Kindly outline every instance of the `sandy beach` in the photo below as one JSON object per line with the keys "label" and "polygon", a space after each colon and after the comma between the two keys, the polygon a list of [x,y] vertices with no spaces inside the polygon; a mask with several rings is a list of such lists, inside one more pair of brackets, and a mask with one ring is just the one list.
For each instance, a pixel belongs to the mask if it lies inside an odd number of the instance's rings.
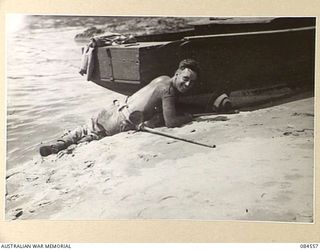
{"label": "sandy beach", "polygon": [[43,158],[36,156],[33,160],[7,171],[6,176],[6,220],[20,219],[81,220],[119,219],[181,219],[214,220],[276,221],[291,222],[313,222],[314,132],[314,98],[306,98],[275,106],[236,114],[204,116],[180,128],[158,128],[159,131],[209,144],[216,144],[216,149],[207,148],[143,132],[130,131],[100,140],[71,147],[59,154]]}

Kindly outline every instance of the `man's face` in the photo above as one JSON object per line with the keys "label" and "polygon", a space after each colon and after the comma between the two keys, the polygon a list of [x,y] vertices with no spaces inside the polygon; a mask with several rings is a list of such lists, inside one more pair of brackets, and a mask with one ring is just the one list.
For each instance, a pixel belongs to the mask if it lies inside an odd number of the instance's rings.
{"label": "man's face", "polygon": [[197,78],[197,74],[193,71],[190,69],[186,68],[177,73],[175,80],[175,86],[178,91],[182,93],[184,93],[186,92],[193,87],[196,82]]}

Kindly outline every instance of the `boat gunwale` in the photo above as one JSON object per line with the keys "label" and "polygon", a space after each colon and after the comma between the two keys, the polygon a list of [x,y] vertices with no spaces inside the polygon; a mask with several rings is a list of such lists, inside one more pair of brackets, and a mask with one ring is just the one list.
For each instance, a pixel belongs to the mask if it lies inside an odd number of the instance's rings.
{"label": "boat gunwale", "polygon": [[309,27],[294,28],[288,29],[272,30],[262,31],[244,32],[232,33],[216,34],[210,35],[192,36],[188,36],[181,39],[183,41],[188,41],[196,39],[202,39],[209,38],[224,37],[237,36],[254,35],[273,34],[290,32],[305,31],[310,30],[314,30],[317,28],[314,26],[307,26]]}

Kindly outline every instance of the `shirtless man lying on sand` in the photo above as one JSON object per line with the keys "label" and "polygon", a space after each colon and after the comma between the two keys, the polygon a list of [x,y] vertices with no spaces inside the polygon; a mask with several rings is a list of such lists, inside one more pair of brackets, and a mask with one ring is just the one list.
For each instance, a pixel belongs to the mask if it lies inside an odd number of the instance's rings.
{"label": "shirtless man lying on sand", "polygon": [[47,156],[51,154],[55,154],[73,144],[77,144],[85,141],[98,140],[106,136],[110,136],[125,131],[136,129],[139,124],[144,122],[144,125],[152,127],[157,126],[164,125],[168,127],[177,127],[192,121],[192,114],[178,114],[175,104],[179,93],[185,93],[195,85],[200,75],[198,63],[192,59],[186,59],[181,61],[178,68],[173,77],[165,76],[161,76],[156,78],[147,85],[125,100],[123,102],[116,100],[107,108],[100,111],[95,117],[91,118],[89,124],[79,127],[71,131],[64,135],[52,145],[40,146],[40,156]]}

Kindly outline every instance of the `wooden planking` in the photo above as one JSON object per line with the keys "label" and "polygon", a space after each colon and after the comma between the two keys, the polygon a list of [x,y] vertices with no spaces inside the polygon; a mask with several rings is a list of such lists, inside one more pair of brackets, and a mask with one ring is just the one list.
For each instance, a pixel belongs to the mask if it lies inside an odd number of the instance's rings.
{"label": "wooden planking", "polygon": [[[112,65],[114,70],[115,82],[134,81],[138,86],[142,87],[156,77],[160,75],[173,75],[180,60],[184,58],[194,58],[200,62],[201,70],[201,80],[203,84],[192,90],[189,94],[221,92],[228,92],[241,89],[258,88],[279,84],[295,85],[312,87],[314,82],[315,38],[315,30],[306,30],[260,34],[240,35],[232,35],[207,37],[203,39],[193,39],[189,41],[181,41],[169,43],[141,43],[128,46],[110,46],[112,57]],[[107,66],[101,65],[101,75],[110,73],[110,71],[102,68]],[[102,54],[100,64],[104,64],[108,60]],[[116,84],[109,87],[114,91],[119,91]],[[132,82],[128,82],[127,87],[131,89]]]}
{"label": "wooden planking", "polygon": [[97,60],[95,60],[95,64],[94,68],[95,72],[95,78],[108,80],[111,81],[113,80],[113,76],[111,60],[109,54],[108,56],[108,51],[106,47],[99,47],[101,48],[97,48],[97,51],[96,56]]}
{"label": "wooden planking", "polygon": [[111,58],[113,70],[114,78],[116,80],[125,80],[138,81],[140,80],[139,67],[139,48],[125,48],[117,49],[113,47],[113,48],[110,49],[111,53]]}

